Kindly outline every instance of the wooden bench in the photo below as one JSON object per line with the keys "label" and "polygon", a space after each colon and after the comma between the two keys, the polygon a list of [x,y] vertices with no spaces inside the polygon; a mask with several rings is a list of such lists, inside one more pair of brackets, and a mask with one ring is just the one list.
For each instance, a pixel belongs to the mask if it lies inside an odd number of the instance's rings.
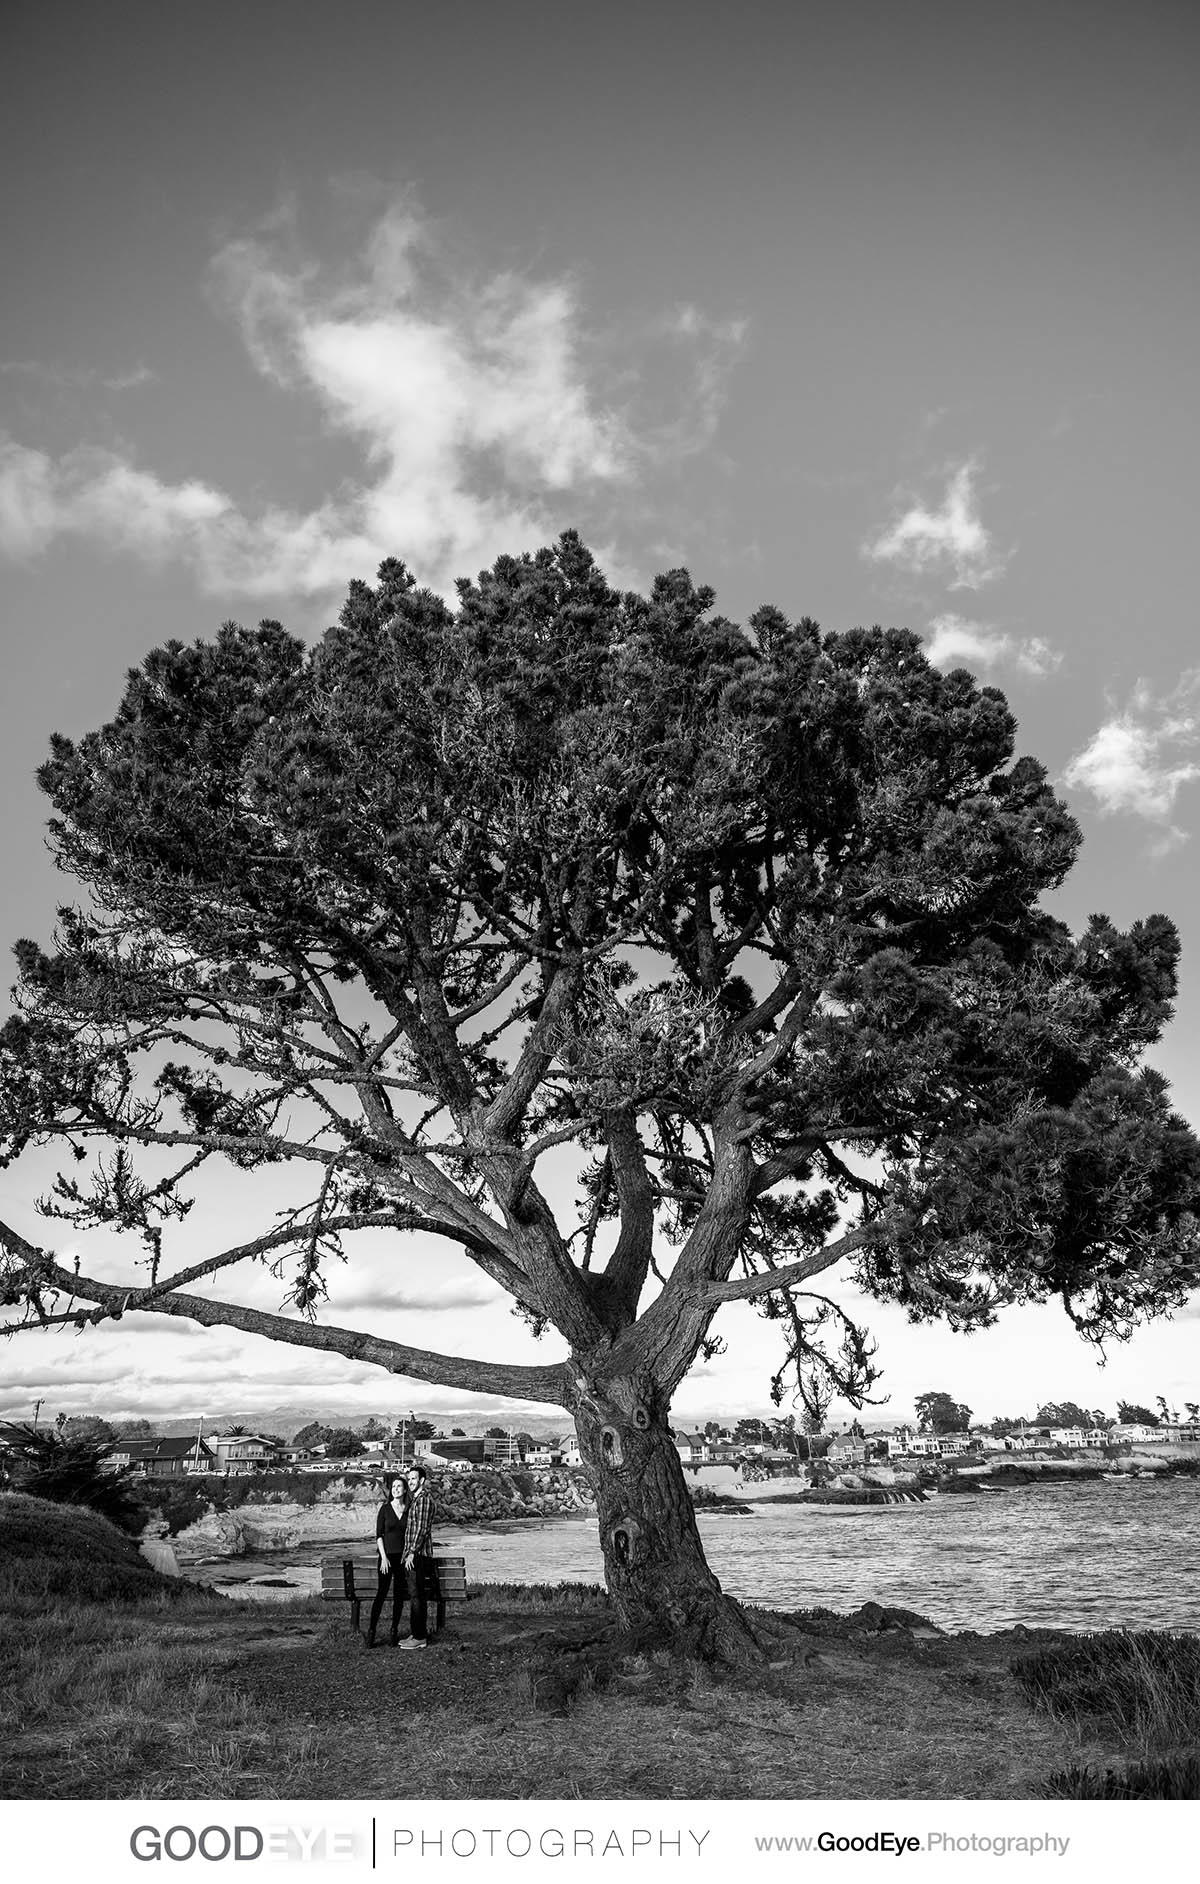
{"label": "wooden bench", "polygon": [[[373,1604],[378,1585],[378,1555],[374,1553],[350,1558],[337,1557],[321,1560],[322,1600],[350,1602],[351,1610],[351,1628],[360,1633],[360,1611],[363,1603]],[[446,1603],[466,1600],[465,1560],[463,1556],[434,1555],[433,1573],[426,1578],[425,1593],[435,1629],[440,1632],[445,1627]],[[391,1591],[384,1604],[390,1614]]]}

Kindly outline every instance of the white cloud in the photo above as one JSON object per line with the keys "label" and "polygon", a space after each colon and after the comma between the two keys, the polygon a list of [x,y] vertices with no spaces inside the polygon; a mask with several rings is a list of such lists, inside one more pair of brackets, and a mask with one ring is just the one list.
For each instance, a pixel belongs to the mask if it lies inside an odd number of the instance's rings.
{"label": "white cloud", "polygon": [[934,665],[948,667],[963,665],[988,669],[998,666],[1011,666],[1031,678],[1043,678],[1061,666],[1063,655],[1040,637],[1017,638],[988,624],[947,613],[931,619],[927,655]]}
{"label": "white cloud", "polygon": [[871,561],[890,563],[914,575],[948,577],[950,588],[977,589],[1002,571],[1007,558],[996,551],[991,535],[979,517],[974,486],[975,462],[967,461],[954,470],[948,479],[940,509],[932,510],[917,501],[898,514],[878,538],[863,545],[863,554]]}
{"label": "white cloud", "polygon": [[1168,827],[1161,848],[1182,841],[1186,833],[1170,823],[1181,788],[1200,775],[1200,669],[1191,669],[1168,695],[1156,695],[1146,681],[1140,681],[1126,706],[1114,710],[1064,770],[1063,783],[1089,793],[1103,814],[1128,813]]}
{"label": "white cloud", "polygon": [[228,498],[196,480],[168,486],[152,474],[135,469],[115,454],[83,448],[57,459],[0,437],[0,547],[12,556],[25,556],[42,551],[61,533],[98,537],[112,548],[132,550],[154,561],[181,551],[202,555],[212,532],[222,530],[231,510]]}
{"label": "white cloud", "polygon": [[321,1304],[318,1319],[336,1324],[343,1314],[360,1311],[423,1313],[490,1306],[506,1299],[499,1288],[481,1277],[477,1280],[467,1279],[449,1281],[442,1285],[419,1288],[368,1280],[342,1287],[331,1282],[329,1300]]}
{"label": "white cloud", "polygon": [[[205,590],[255,596],[328,593],[392,554],[403,556],[421,580],[442,589],[500,554],[544,542],[561,528],[562,497],[617,485],[654,446],[596,391],[599,373],[573,285],[506,272],[480,279],[444,260],[428,228],[408,204],[382,217],[352,268],[336,277],[296,250],[287,218],[277,218],[264,234],[227,243],[211,266],[214,297],[236,322],[254,366],[273,383],[315,403],[331,430],[359,444],[363,472],[309,511],[271,505],[250,515],[229,494],[198,479],[170,485],[116,453],[80,449],[58,458],[0,438],[0,547],[13,556],[35,556],[62,535],[80,535],[150,560],[177,558],[190,565]],[[686,308],[673,317],[675,344],[688,351],[698,407],[713,425],[723,377],[742,333]]]}

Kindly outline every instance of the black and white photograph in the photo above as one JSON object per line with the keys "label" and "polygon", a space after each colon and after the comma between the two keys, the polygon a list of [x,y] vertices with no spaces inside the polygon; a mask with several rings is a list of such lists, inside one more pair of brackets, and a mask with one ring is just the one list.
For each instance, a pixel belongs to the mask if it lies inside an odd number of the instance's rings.
{"label": "black and white photograph", "polygon": [[1189,0],[861,0],[857,2],[358,0],[8,0],[0,11],[0,622],[3,626],[0,1049],[0,1836],[19,1877],[151,1878],[291,1861],[320,1874],[684,1875],[989,1878],[997,1861],[1067,1881],[1140,1865],[1182,1877],[1200,1793],[1200,642],[1194,558],[1200,509],[1200,10]]}

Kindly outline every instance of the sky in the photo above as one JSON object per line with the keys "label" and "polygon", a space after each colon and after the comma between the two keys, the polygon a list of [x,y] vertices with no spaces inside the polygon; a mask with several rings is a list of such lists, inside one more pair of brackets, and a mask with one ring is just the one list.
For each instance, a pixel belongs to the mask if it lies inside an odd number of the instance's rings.
{"label": "sky", "polygon": [[[1152,1057],[1200,1125],[1200,661],[1196,599],[1200,122],[1194,109],[1200,14],[1193,4],[788,4],[376,4],[45,5],[9,0],[0,106],[0,606],[6,677],[1,703],[3,929],[45,940],[70,887],[53,873],[34,776],[52,729],[78,736],[112,714],[127,667],[167,637],[212,636],[223,619],[277,616],[311,640],[335,617],[345,585],[394,553],[434,588],[577,526],[622,586],[684,563],[739,621],[765,600],[838,630],[878,621],[922,632],[932,658],[1000,686],[1086,833],[1080,862],[1053,906],[1074,925],[1101,909],[1122,925],[1161,908],[1179,924],[1184,946],[1178,1013]],[[369,1412],[519,1418],[521,1409],[160,1317],[74,1333],[21,1335],[0,1348],[0,1417],[47,1409],[155,1415],[327,1404]],[[1200,1397],[1196,1304],[1097,1361],[1055,1309],[1015,1311],[968,1339],[871,1310],[889,1401],[874,1417],[911,1417],[914,1394],[943,1389],[987,1417],[1069,1397],[1088,1407]],[[328,1317],[443,1350],[549,1360],[470,1264],[380,1245],[332,1282]],[[717,1324],[729,1347],[678,1390],[677,1419],[767,1410],[773,1331],[738,1305]],[[0,1173],[0,1213],[42,1242],[37,1160]],[[204,1200],[203,1236],[242,1234],[248,1202],[232,1182]],[[281,1287],[259,1271],[243,1297],[274,1308]]]}

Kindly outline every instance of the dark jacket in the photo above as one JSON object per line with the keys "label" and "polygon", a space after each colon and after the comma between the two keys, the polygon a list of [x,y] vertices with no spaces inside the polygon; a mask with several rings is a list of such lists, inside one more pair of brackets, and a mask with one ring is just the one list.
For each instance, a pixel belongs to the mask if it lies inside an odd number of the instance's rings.
{"label": "dark jacket", "polygon": [[375,1533],[377,1540],[381,1540],[390,1563],[399,1565],[405,1553],[405,1518],[398,1517],[390,1500],[385,1500],[378,1509]]}

